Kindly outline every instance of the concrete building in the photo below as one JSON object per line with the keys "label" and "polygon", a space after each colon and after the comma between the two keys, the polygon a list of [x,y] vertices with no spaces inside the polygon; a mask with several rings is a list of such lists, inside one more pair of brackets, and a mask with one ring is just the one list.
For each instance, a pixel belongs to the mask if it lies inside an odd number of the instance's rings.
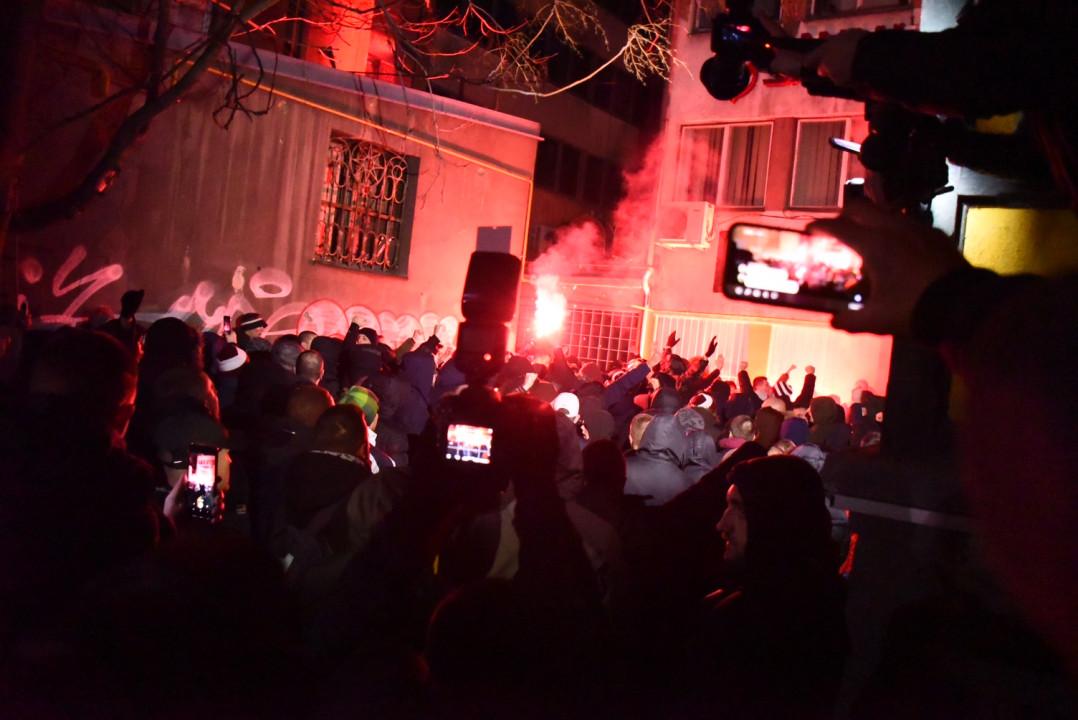
{"label": "concrete building", "polygon": [[[261,62],[276,71],[251,98],[263,117],[238,118],[225,131],[214,120],[227,79],[214,67],[178,106],[160,115],[122,163],[112,185],[79,215],[37,231],[13,233],[5,248],[3,280],[7,294],[27,300],[38,323],[77,323],[102,304],[115,308],[124,289],[145,288],[144,320],[170,313],[216,329],[225,316],[256,309],[268,320],[270,336],[307,329],[341,335],[351,319],[378,329],[391,345],[419,332],[436,332],[450,347],[455,340],[462,287],[470,253],[479,246],[524,255],[539,126],[534,122],[395,84],[369,79],[297,58],[261,52]],[[100,99],[105,87],[123,82],[100,54],[105,44],[118,54],[142,52],[119,32],[131,19],[80,3],[47,2],[40,44],[64,48],[36,67],[29,86],[40,90],[29,102],[27,118],[41,129]],[[105,112],[63,126],[29,148],[20,180],[22,197],[27,204],[56,195],[97,157],[102,139],[137,100],[127,97]],[[237,58],[249,79],[255,75],[255,57],[242,49]],[[193,38],[179,27],[171,39],[180,48]]]}
{"label": "concrete building", "polygon": [[[584,358],[618,360],[640,351],[646,355],[672,331],[683,339],[678,351],[686,355],[700,354],[714,335],[731,369],[740,360],[749,361],[750,372],[774,378],[791,365],[816,367],[819,394],[836,394],[848,403],[850,390],[861,379],[880,393],[886,388],[891,344],[888,338],[855,336],[829,329],[829,315],[732,300],[723,295],[718,277],[725,258],[726,231],[736,222],[800,229],[815,218],[832,216],[840,210],[843,182],[862,173],[857,160],[828,146],[830,136],[860,141],[867,132],[861,103],[809,96],[800,86],[767,87],[762,82],[734,103],[713,100],[698,80],[697,70],[710,55],[710,19],[718,4],[699,0],[675,2],[673,44],[685,68],[676,68],[669,80],[659,135],[650,152],[651,164],[626,201],[643,209],[635,215],[649,219],[644,262],[563,278],[573,313],[567,333],[570,347]],[[917,27],[919,8],[903,3],[828,3],[784,2],[771,8],[774,18],[796,35],[820,36],[849,27]],[[598,336],[581,335],[575,328],[590,326],[594,317],[602,318]],[[639,227],[617,226],[614,235],[638,233]]]}

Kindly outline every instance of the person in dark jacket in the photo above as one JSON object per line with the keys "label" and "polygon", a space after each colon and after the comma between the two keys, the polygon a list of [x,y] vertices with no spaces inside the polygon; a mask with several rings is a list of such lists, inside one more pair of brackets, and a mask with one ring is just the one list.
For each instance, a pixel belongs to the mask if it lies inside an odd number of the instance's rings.
{"label": "person in dark jacket", "polygon": [[641,362],[619,378],[608,385],[603,392],[602,399],[604,407],[612,416],[615,422],[614,438],[628,438],[630,421],[639,410],[632,400],[651,371],[647,363]]}
{"label": "person in dark jacket", "polygon": [[339,506],[320,535],[334,551],[346,551],[348,541],[348,527],[345,502],[358,485],[370,476],[369,451],[366,422],[362,411],[355,405],[341,404],[323,412],[314,429],[311,450],[298,456],[289,467],[285,482],[285,515],[288,524],[299,529],[306,528],[318,512],[335,505]]}
{"label": "person in dark jacket", "polygon": [[713,659],[718,703],[717,716],[738,718],[774,717],[831,718],[848,648],[844,614],[844,590],[837,568],[837,551],[831,539],[831,525],[820,477],[806,462],[787,456],[771,456],[740,463],[730,471],[727,507],[717,527],[725,542],[723,558],[732,579],[708,597],[703,636]]}
{"label": "person in dark jacket", "polygon": [[843,410],[831,397],[819,397],[812,400],[810,407],[810,412],[812,424],[810,431],[809,442],[816,445],[826,452],[830,452],[847,448],[850,444],[850,427],[843,422]]}
{"label": "person in dark jacket", "polygon": [[323,336],[318,336],[311,341],[311,349],[319,353],[324,361],[324,373],[320,383],[321,387],[325,388],[335,398],[340,394],[341,388],[339,373],[343,343],[339,338],[335,338]]}
{"label": "person in dark jacket", "polygon": [[625,494],[647,497],[646,504],[652,506],[663,505],[693,484],[691,478],[682,471],[688,449],[686,438],[676,418],[672,415],[656,415],[644,431],[640,446],[636,453],[627,460],[627,480],[625,486]]}
{"label": "person in dark jacket", "polygon": [[353,322],[349,327],[343,342],[340,357],[339,378],[342,388],[363,384],[364,380],[380,374],[383,369],[383,356],[381,348],[378,344],[377,334],[372,328],[362,328]]}

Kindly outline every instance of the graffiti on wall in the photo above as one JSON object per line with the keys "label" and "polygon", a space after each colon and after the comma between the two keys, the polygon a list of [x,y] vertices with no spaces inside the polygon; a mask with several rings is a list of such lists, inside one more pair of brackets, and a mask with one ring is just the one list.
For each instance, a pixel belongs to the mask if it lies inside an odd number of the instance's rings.
{"label": "graffiti on wall", "polygon": [[[343,304],[331,297],[309,300],[288,300],[265,315],[267,324],[266,335],[271,337],[310,330],[320,335],[343,336],[351,322],[375,329],[392,348],[410,338],[421,340],[435,333],[447,346],[455,340],[459,321],[457,317],[430,312],[419,315],[394,313],[386,310],[376,311],[362,304]],[[166,312],[146,315],[147,320],[171,315],[201,325],[206,330],[219,331],[225,317],[258,310],[259,301],[281,301],[291,298],[294,286],[291,276],[282,269],[270,267],[257,269],[248,279],[246,266],[237,265],[232,275],[230,293],[224,301],[215,300],[220,288],[211,280],[199,280],[189,292],[183,292],[170,303]],[[101,290],[119,281],[124,275],[124,266],[114,263],[72,278],[89,254],[84,246],[78,244],[55,271],[49,288],[52,298],[65,300],[68,304],[60,313],[34,315],[39,323],[75,325],[87,320],[87,303]],[[41,286],[46,277],[46,270],[36,257],[26,257],[21,260],[17,269],[21,280],[27,286]]]}

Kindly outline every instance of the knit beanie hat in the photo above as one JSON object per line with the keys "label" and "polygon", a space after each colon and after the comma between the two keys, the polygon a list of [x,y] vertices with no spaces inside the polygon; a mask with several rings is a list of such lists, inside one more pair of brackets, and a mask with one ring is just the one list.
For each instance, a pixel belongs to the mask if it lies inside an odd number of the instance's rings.
{"label": "knit beanie hat", "polygon": [[379,412],[379,398],[374,392],[367,388],[356,385],[345,390],[340,399],[339,404],[350,404],[359,407],[363,413],[368,426],[372,425]]}
{"label": "knit beanie hat", "polygon": [[248,356],[246,352],[233,343],[225,343],[222,348],[218,351],[216,358],[216,368],[219,373],[226,373],[235,371],[242,367],[248,360]]}
{"label": "knit beanie hat", "polygon": [[248,312],[240,315],[237,319],[235,329],[244,332],[259,328],[266,328],[267,324],[260,314],[256,312]]}

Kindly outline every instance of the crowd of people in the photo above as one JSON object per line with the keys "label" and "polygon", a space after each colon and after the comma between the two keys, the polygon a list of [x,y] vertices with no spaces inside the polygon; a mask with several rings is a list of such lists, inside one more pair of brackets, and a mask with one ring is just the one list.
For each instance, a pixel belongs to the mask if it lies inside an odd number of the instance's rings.
{"label": "crowd of people", "polygon": [[[143,327],[134,318],[142,293],[125,294],[120,317],[93,328],[23,329],[6,349],[9,371],[0,420],[7,468],[0,517],[4,564],[1,693],[26,717],[65,712],[172,716],[203,709],[217,716],[335,714],[570,714],[620,706],[750,716],[795,712],[798,717],[826,717],[835,701],[847,648],[841,566],[845,516],[830,507],[819,473],[828,452],[876,443],[883,400],[859,386],[848,416],[834,397],[814,397],[814,369],[808,366],[796,397],[787,372],[775,381],[749,375],[745,362],[729,380],[712,342],[705,355],[683,359],[672,334],[659,358],[605,369],[563,355],[509,356],[496,377],[470,386],[435,336],[388,348],[373,330],[353,324],[344,339],[304,333],[262,337],[266,325],[256,313],[240,315],[229,333],[202,332],[169,316]],[[499,399],[492,424],[490,468],[446,458],[442,443],[450,419],[480,386]],[[191,484],[194,452],[216,453],[216,484],[208,497]]]}

